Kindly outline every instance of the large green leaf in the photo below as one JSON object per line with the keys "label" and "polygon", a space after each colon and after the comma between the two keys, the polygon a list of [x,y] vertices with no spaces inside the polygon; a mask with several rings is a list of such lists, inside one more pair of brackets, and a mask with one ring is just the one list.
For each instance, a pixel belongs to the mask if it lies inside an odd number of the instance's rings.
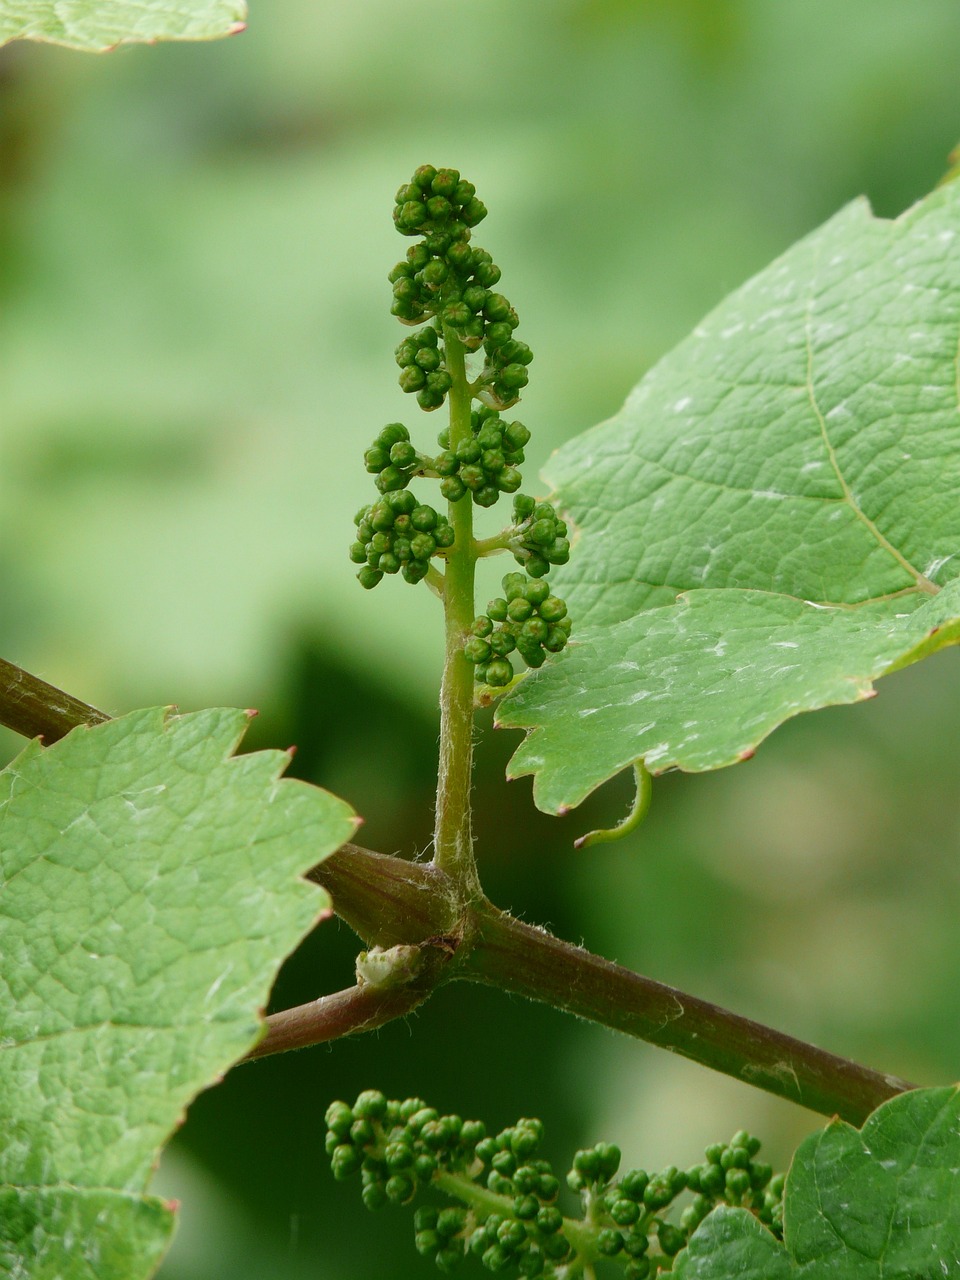
{"label": "large green leaf", "polygon": [[839,1119],[805,1141],[795,1154],[786,1186],[783,1246],[746,1210],[719,1208],[699,1228],[673,1270],[678,1280],[883,1280],[936,1280],[960,1274],[960,1092],[953,1087],[915,1091],[892,1099],[871,1115],[860,1132]]}
{"label": "large green leaf", "polygon": [[211,39],[235,33],[243,28],[247,8],[243,0],[139,0],[135,5],[127,0],[0,0],[0,45],[16,39],[30,39],[55,43],[88,51],[105,51],[123,43]]}
{"label": "large green leaf", "polygon": [[0,775],[0,1274],[23,1280],[133,1280],[151,1275],[173,1231],[173,1207],[143,1193],[157,1156],[190,1100],[254,1045],[261,1033],[263,1009],[277,966],[328,907],[327,895],[299,876],[350,837],[356,821],[346,804],[307,784],[278,777],[289,757],[276,751],[233,757],[248,720],[243,711],[215,710],[167,718],[162,710],[147,710],[73,733],[47,750],[32,742]]}
{"label": "large green leaf", "polygon": [[573,557],[556,582],[576,622],[575,641],[559,659],[522,683],[500,708],[498,723],[533,730],[512,761],[512,776],[534,773],[537,804],[561,812],[637,758],[653,770],[718,768],[743,758],[782,721],[798,712],[869,697],[874,679],[960,637],[960,433],[958,351],[960,320],[960,185],[951,183],[893,221],[875,219],[863,201],[850,206],[727,299],[638,385],[619,415],[558,451],[548,475],[580,535]]}

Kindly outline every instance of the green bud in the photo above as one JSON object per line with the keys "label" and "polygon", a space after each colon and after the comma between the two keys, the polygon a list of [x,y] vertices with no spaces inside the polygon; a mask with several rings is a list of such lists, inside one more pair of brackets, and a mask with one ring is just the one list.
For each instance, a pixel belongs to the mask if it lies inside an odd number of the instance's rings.
{"label": "green bud", "polygon": [[596,1238],[596,1245],[599,1252],[604,1256],[613,1257],[623,1249],[623,1239],[618,1231],[607,1228],[600,1231]]}
{"label": "green bud", "polygon": [[364,452],[364,461],[366,470],[370,473],[375,474],[381,472],[390,462],[389,452],[379,445],[375,445]]}
{"label": "green bud", "polygon": [[417,451],[409,441],[401,441],[392,446],[390,452],[390,462],[401,468],[409,468],[417,462]]}
{"label": "green bud", "polygon": [[492,653],[497,657],[505,657],[515,650],[516,646],[516,638],[510,633],[506,631],[497,631],[490,637],[489,644]]}
{"label": "green bud", "polygon": [[378,434],[376,444],[388,451],[396,443],[403,440],[409,440],[409,430],[401,423],[392,423],[385,426]]}
{"label": "green bud", "polygon": [[410,515],[411,524],[419,532],[429,533],[436,527],[439,519],[438,514],[431,506],[422,505],[414,508]]}
{"label": "green bud", "polygon": [[405,487],[409,481],[410,476],[398,467],[391,465],[385,468],[377,477],[375,483],[380,492],[385,494]]}
{"label": "green bud", "polygon": [[507,320],[511,310],[510,304],[504,295],[497,293],[490,293],[483,307],[483,314],[490,323],[501,323]]}
{"label": "green bud", "polygon": [[411,364],[403,369],[399,378],[399,384],[402,390],[407,393],[413,393],[424,387],[426,383],[426,374],[417,364]]}
{"label": "green bud", "polygon": [[334,1177],[338,1180],[344,1180],[358,1171],[363,1163],[363,1155],[357,1148],[349,1144],[341,1144],[335,1148],[331,1157],[331,1166]]}
{"label": "green bud", "polygon": [[380,570],[367,566],[360,569],[357,575],[358,580],[364,589],[372,589],[381,581],[383,574]]}
{"label": "green bud", "polygon": [[517,1197],[514,1201],[513,1210],[516,1217],[522,1221],[527,1221],[536,1218],[540,1210],[540,1203],[536,1197],[530,1194]]}
{"label": "green bud", "polygon": [[725,1181],[727,1194],[736,1201],[746,1195],[751,1190],[751,1181],[749,1172],[740,1168],[730,1168],[726,1173]]}
{"label": "green bud", "polygon": [[[487,325],[485,334],[484,347],[488,354],[492,354],[505,344],[511,340],[513,327],[507,320],[501,320]],[[490,295],[495,298],[501,295]],[[489,304],[489,299],[485,309]]]}
{"label": "green bud", "polygon": [[619,1184],[619,1190],[626,1197],[638,1203],[643,1200],[644,1194],[650,1180],[648,1174],[642,1170],[631,1170],[622,1177]]}
{"label": "green bud", "polygon": [[436,541],[428,534],[422,533],[417,535],[410,541],[410,548],[412,556],[417,560],[422,561],[428,561],[433,555],[436,549]]}
{"label": "green bud", "polygon": [[330,1104],[325,1114],[325,1121],[328,1129],[339,1135],[345,1135],[349,1130],[355,1118],[352,1109],[345,1103],[341,1101],[335,1101]]}
{"label": "green bud", "polygon": [[646,1280],[651,1274],[653,1265],[649,1258],[642,1258],[630,1262],[626,1267],[624,1273],[624,1280]]}
{"label": "green bud", "polygon": [[461,301],[448,304],[443,310],[442,319],[444,323],[454,328],[458,328],[469,322],[472,317],[472,313],[466,303]]}
{"label": "green bud", "polygon": [[522,1222],[508,1218],[501,1225],[497,1233],[497,1241],[506,1248],[515,1250],[526,1241],[526,1230]]}
{"label": "green bud", "polygon": [[379,1182],[371,1182],[362,1188],[361,1196],[363,1204],[368,1210],[375,1211],[385,1206],[387,1198],[383,1184]]}
{"label": "green bud", "polygon": [[451,267],[460,272],[469,271],[474,261],[474,252],[465,241],[457,241],[450,245],[446,253],[446,261]]}
{"label": "green bud", "polygon": [[430,1229],[426,1229],[421,1231],[417,1231],[415,1235],[415,1247],[418,1253],[424,1256],[429,1256],[435,1252],[440,1246],[440,1239],[436,1231]]}
{"label": "green bud", "polygon": [[472,437],[469,439],[463,440],[458,443],[455,452],[455,456],[460,464],[478,464],[482,455],[482,450],[476,438]]}
{"label": "green bud", "polygon": [[548,652],[555,653],[562,651],[566,647],[568,640],[568,636],[560,627],[552,626],[548,628],[546,637],[542,641],[543,646]]}
{"label": "green bud", "polygon": [[560,1184],[557,1178],[551,1174],[547,1173],[543,1173],[540,1178],[537,1193],[542,1202],[551,1202],[557,1198],[560,1188]]}
{"label": "green bud", "polygon": [[513,677],[513,669],[510,663],[505,659],[497,659],[489,663],[486,674],[486,684],[495,687],[503,687],[510,683]]}
{"label": "green bud", "polygon": [[472,227],[476,225],[486,217],[487,213],[486,206],[478,198],[473,198],[462,207],[461,214],[461,219],[468,227]]}
{"label": "green bud", "polygon": [[563,1217],[560,1211],[551,1205],[540,1208],[536,1216],[536,1224],[540,1232],[545,1235],[553,1235],[561,1229],[563,1222]]}
{"label": "green bud", "polygon": [[640,1213],[638,1205],[632,1200],[625,1198],[617,1198],[611,1206],[609,1215],[618,1226],[626,1227],[632,1225],[638,1220]]}
{"label": "green bud", "polygon": [[488,662],[491,656],[491,647],[487,641],[478,637],[474,637],[466,642],[464,646],[464,655],[469,662],[476,664]]}
{"label": "green bud", "polygon": [[686,1237],[684,1232],[676,1226],[666,1222],[660,1222],[657,1231],[658,1240],[663,1253],[669,1257],[675,1256],[686,1244]]}
{"label": "green bud", "polygon": [[484,1251],[481,1259],[483,1266],[493,1273],[499,1273],[511,1266],[513,1259],[511,1253],[500,1245],[492,1245]]}
{"label": "green bud", "polygon": [[443,478],[440,483],[440,491],[443,497],[451,502],[456,502],[463,498],[467,491],[467,487],[459,477],[454,475]]}
{"label": "green bud", "polygon": [[474,277],[479,285],[489,289],[498,282],[501,277],[501,272],[499,268],[491,262],[481,262],[477,264],[474,274]]}
{"label": "green bud", "polygon": [[446,168],[436,170],[430,184],[430,189],[434,194],[449,197],[454,194],[460,181],[460,174],[456,169]]}
{"label": "green bud", "polygon": [[414,358],[416,363],[420,368],[429,373],[438,370],[442,362],[442,358],[440,353],[436,347],[425,346],[417,350]]}
{"label": "green bud", "polygon": [[415,1183],[411,1178],[403,1174],[395,1174],[387,1180],[385,1187],[386,1196],[391,1203],[402,1204],[409,1202],[415,1193]]}

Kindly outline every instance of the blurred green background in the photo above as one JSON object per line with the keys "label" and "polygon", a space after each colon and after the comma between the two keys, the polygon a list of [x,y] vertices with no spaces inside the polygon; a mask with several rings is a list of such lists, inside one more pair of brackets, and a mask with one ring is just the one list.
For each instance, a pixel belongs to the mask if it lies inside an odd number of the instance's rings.
{"label": "blurred green background", "polygon": [[[259,706],[252,744],[299,745],[294,771],[343,795],[364,815],[366,844],[412,856],[429,841],[440,632],[432,596],[394,583],[364,594],[346,558],[353,511],[370,497],[359,453],[383,423],[402,416],[428,440],[441,424],[419,421],[397,387],[386,272],[404,250],[389,221],[393,190],[423,161],[458,166],[492,210],[477,239],[494,253],[536,359],[521,415],[535,432],[526,473],[531,479],[556,444],[613,412],[642,373],[729,290],[860,192],[884,215],[895,215],[935,184],[960,133],[960,12],[954,0],[804,0],[489,0],[482,7],[412,0],[264,0],[241,38],[205,46],[132,48],[101,58],[19,45],[0,53],[0,264],[3,428],[0,434],[0,653],[112,712],[155,703]],[[658,781],[651,818],[629,842],[574,854],[574,836],[623,812],[629,789],[618,780],[564,821],[534,813],[527,781],[504,786],[508,735],[485,735],[479,752],[478,821],[483,872],[493,900],[644,972],[886,1070],[934,1084],[960,1075],[960,791],[955,784],[960,695],[954,652],[883,682],[875,702],[792,721],[742,769]],[[584,1142],[619,1140],[630,1164],[687,1164],[741,1125],[761,1134],[778,1166],[818,1118],[654,1049],[480,989],[456,987],[378,1034],[244,1067],[198,1100],[160,1168],[159,1187],[184,1201],[181,1231],[162,1280],[411,1279],[433,1271],[413,1250],[410,1214],[364,1215],[356,1189],[334,1184],[324,1164],[322,1115],[329,1100],[373,1085],[501,1124],[540,1114],[558,1163]],[[333,922],[286,964],[274,996],[278,1008],[349,983],[357,940]]]}

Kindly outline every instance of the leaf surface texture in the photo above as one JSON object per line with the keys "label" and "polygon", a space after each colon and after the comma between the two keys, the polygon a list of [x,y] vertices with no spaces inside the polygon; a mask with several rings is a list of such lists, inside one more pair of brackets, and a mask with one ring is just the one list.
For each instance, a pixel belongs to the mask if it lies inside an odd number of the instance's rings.
{"label": "leaf surface texture", "polygon": [[555,453],[547,474],[579,537],[570,564],[556,574],[556,591],[568,600],[576,631],[568,651],[519,686],[499,708],[498,723],[531,731],[511,762],[511,777],[534,773],[537,804],[560,813],[638,758],[653,772],[714,769],[743,759],[782,721],[802,711],[870,697],[874,679],[957,640],[960,623],[960,422],[958,356],[960,337],[960,186],[951,183],[891,222],[873,217],[864,201],[852,204],[725,300],[689,337],[644,377],[617,417],[581,435]]}
{"label": "leaf surface texture", "polygon": [[276,750],[234,757],[248,719],[243,711],[215,710],[174,717],[152,709],[76,731],[46,750],[33,742],[0,774],[0,1271],[23,1280],[131,1280],[152,1275],[174,1228],[172,1207],[144,1192],[159,1153],[192,1098],[253,1046],[262,1032],[261,1017],[278,965],[330,905],[326,894],[299,877],[350,837],[356,820],[344,802],[304,783],[279,778],[289,756]]}

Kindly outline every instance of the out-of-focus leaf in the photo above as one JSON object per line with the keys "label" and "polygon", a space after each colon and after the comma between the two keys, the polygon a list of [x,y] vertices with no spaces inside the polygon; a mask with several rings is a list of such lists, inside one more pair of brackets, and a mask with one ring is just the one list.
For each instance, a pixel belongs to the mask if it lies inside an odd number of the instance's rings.
{"label": "out-of-focus leaf", "polygon": [[241,0],[139,0],[136,4],[118,0],[0,0],[0,45],[21,38],[55,43],[86,51],[106,51],[120,44],[180,40],[206,40],[233,34],[243,29],[246,7]]}

